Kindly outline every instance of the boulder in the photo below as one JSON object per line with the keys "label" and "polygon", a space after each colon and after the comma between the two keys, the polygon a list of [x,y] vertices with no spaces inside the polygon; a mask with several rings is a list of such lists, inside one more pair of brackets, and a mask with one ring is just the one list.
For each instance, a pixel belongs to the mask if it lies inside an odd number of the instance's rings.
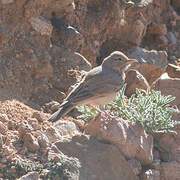
{"label": "boulder", "polygon": [[68,136],[70,137],[74,135],[78,135],[80,134],[79,130],[75,124],[74,122],[70,121],[66,121],[60,120],[62,121],[58,121],[54,126],[57,130],[61,136]]}
{"label": "boulder", "polygon": [[46,35],[51,36],[53,28],[53,26],[52,26],[50,21],[49,21],[43,17],[42,16],[38,16],[36,17],[32,17],[30,20],[30,22],[34,30],[38,32],[42,35]]}
{"label": "boulder", "polygon": [[160,180],[178,180],[180,176],[180,163],[175,161],[171,161],[173,162],[163,162],[161,163],[160,176]]}
{"label": "boulder", "polygon": [[53,87],[63,91],[67,91],[70,86],[76,82],[81,75],[80,71],[89,71],[91,68],[91,64],[81,55],[79,53],[73,52],[70,50],[66,48],[54,46],[51,49],[51,53],[52,59],[51,63],[52,63],[54,70],[53,75],[54,73],[54,77],[52,79],[52,83]]}
{"label": "boulder", "polygon": [[55,146],[63,153],[68,156],[77,158],[80,162],[81,163],[81,167],[79,170],[79,180],[91,179],[92,180],[108,180],[110,179],[117,180],[121,179],[126,180],[136,180],[138,179],[136,175],[134,174],[132,169],[128,162],[127,162],[123,156],[115,146],[109,144],[105,144],[98,142],[95,138],[86,136],[74,136],[73,138],[65,141],[59,141],[55,143]]}
{"label": "boulder", "polygon": [[105,120],[99,115],[94,119],[92,119],[86,127],[85,132],[91,135],[96,137],[100,140],[111,143],[117,146],[120,151],[129,159],[135,159],[139,161],[143,165],[147,165],[152,163],[153,156],[152,152],[153,146],[153,137],[145,132],[144,128],[137,124],[133,124],[127,121],[118,118],[114,118],[111,120],[106,124]]}
{"label": "boulder", "polygon": [[18,179],[19,180],[39,180],[39,176],[38,172],[37,172],[33,171],[35,172],[30,172]]}
{"label": "boulder", "polygon": [[157,51],[155,50],[149,51],[145,49],[138,47],[129,50],[130,58],[132,59],[136,59],[141,63],[139,67],[137,69],[145,78],[149,84],[151,86],[153,82],[154,82],[164,73],[168,63],[167,57],[167,53],[164,51]]}
{"label": "boulder", "polygon": [[28,150],[32,152],[34,152],[40,149],[40,147],[38,141],[32,134],[28,133],[23,137],[24,146],[27,147]]}
{"label": "boulder", "polygon": [[146,91],[148,89],[149,85],[147,81],[143,76],[143,75],[139,73],[140,72],[133,70],[131,70],[126,73],[126,78],[125,82],[127,85],[126,84],[125,95],[129,97],[131,96],[131,95],[136,93],[136,89],[139,89],[143,91],[144,90]]}
{"label": "boulder", "polygon": [[168,64],[166,71],[169,77],[174,78],[180,78],[180,67],[173,64]]}
{"label": "boulder", "polygon": [[147,33],[155,35],[162,36],[166,34],[167,33],[167,29],[166,24],[162,24],[152,23],[148,26]]}
{"label": "boulder", "polygon": [[162,94],[166,96],[171,95],[175,97],[176,99],[170,104],[175,105],[180,108],[180,92],[179,94],[180,90],[180,79],[176,78],[170,78],[167,76],[162,76],[153,86],[154,89],[160,91],[161,91]]}

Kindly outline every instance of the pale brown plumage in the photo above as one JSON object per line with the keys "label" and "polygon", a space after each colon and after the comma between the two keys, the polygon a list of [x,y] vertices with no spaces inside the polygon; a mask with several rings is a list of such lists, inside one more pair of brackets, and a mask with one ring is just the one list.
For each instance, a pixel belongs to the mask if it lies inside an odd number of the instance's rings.
{"label": "pale brown plumage", "polygon": [[76,106],[84,104],[103,105],[104,105],[112,101],[116,94],[122,87],[124,83],[125,79],[125,73],[129,68],[132,64],[138,64],[138,60],[131,60],[121,52],[117,51],[115,51],[105,58],[101,65],[95,68],[88,72],[78,85],[72,90],[61,105],[61,108],[51,116],[48,120],[54,122],[64,116]]}

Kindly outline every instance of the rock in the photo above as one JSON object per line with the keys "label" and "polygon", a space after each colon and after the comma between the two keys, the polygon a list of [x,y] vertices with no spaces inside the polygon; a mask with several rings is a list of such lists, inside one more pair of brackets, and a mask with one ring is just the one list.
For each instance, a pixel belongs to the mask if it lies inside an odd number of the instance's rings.
{"label": "rock", "polygon": [[0,121],[0,133],[4,135],[6,134],[8,130],[6,126]]}
{"label": "rock", "polygon": [[167,33],[167,29],[166,24],[162,24],[152,23],[148,26],[147,33],[155,35],[162,36],[166,34]]}
{"label": "rock", "polygon": [[132,26],[133,31],[130,32],[132,33],[130,33],[128,38],[129,42],[138,46],[141,44],[142,39],[146,32],[146,26],[142,21],[138,19],[139,20],[136,20]]}
{"label": "rock", "polygon": [[[178,134],[167,133],[158,135],[157,138],[158,141],[163,149],[160,148],[159,153],[160,159],[164,161],[175,161],[180,162],[180,150],[179,152],[180,146],[180,125],[176,125],[173,129]],[[180,121],[180,111],[177,112],[172,115],[172,119],[176,121]]]}
{"label": "rock", "polygon": [[74,135],[78,135],[80,134],[79,130],[76,126],[74,122],[68,121],[64,121],[62,120],[60,121],[56,124],[54,126],[57,130],[61,136],[70,136],[70,137]]}
{"label": "rock", "polygon": [[154,160],[153,161],[153,162],[151,166],[153,169],[160,171],[161,164],[161,160],[160,159],[156,159]]}
{"label": "rock", "polygon": [[87,137],[88,136],[76,136],[69,140],[56,142],[55,145],[60,151],[66,155],[71,157],[75,157],[79,160],[81,164],[81,168],[79,170],[79,180],[83,180],[88,178],[90,179],[107,180],[112,179],[117,180],[121,179],[126,180],[136,180],[138,179],[133,172],[133,171],[128,163],[116,147],[112,145],[100,143],[96,139]]}
{"label": "rock", "polygon": [[172,2],[171,2],[173,7],[176,8],[180,8],[180,1],[178,0],[172,0]]}
{"label": "rock", "polygon": [[[47,155],[48,156],[48,160],[53,160],[57,162],[57,163],[61,163],[62,159],[63,160],[63,164],[68,170],[67,177],[68,175],[68,180],[80,180],[79,176],[81,167],[81,163],[80,162],[77,158],[68,156],[64,154],[53,144],[52,146],[52,150],[54,151],[49,151]],[[62,176],[60,177],[58,176],[60,180],[62,177]],[[65,177],[64,179],[66,179]]]}
{"label": "rock", "polygon": [[157,41],[159,48],[164,48],[168,46],[168,42],[169,42],[166,36],[159,36],[158,38],[157,36]]}
{"label": "rock", "polygon": [[3,4],[7,4],[14,3],[14,0],[1,0],[2,5]]}
{"label": "rock", "polygon": [[128,162],[133,170],[133,171],[135,175],[139,175],[141,173],[142,167],[140,162],[135,159],[130,159],[132,160],[128,160]]}
{"label": "rock", "polygon": [[0,121],[4,123],[6,122],[6,124],[9,120],[8,116],[5,114],[0,114]]}
{"label": "rock", "polygon": [[42,147],[43,149],[49,147],[50,143],[48,137],[45,135],[39,132],[39,135],[37,139],[41,149]]}
{"label": "rock", "polygon": [[116,145],[121,152],[129,159],[135,159],[139,161],[143,165],[147,165],[152,163],[153,156],[152,152],[153,146],[153,139],[151,135],[147,135],[145,131],[140,125],[136,124],[131,124],[130,122],[123,120],[117,118],[117,119],[113,118],[108,124],[105,124],[104,120],[99,116],[93,120],[92,119],[86,127],[85,132],[93,136],[94,136],[103,141],[111,143]]}
{"label": "rock", "polygon": [[84,45],[84,39],[82,35],[75,28],[67,24],[62,20],[55,17],[54,16],[51,20],[52,24],[54,27],[54,28],[51,40],[52,40],[52,43],[58,46],[62,46],[63,45],[68,48],[74,52],[78,51],[78,49]]}
{"label": "rock", "polygon": [[[147,170],[140,176],[141,178],[141,180],[160,180],[160,172],[158,170],[150,169],[148,170]],[[163,180],[165,180],[164,178]]]}
{"label": "rock", "polygon": [[0,134],[0,145],[1,149],[4,143],[3,136],[4,135]]}
{"label": "rock", "polygon": [[180,78],[180,67],[172,64],[168,64],[166,71],[169,77],[174,78]]}
{"label": "rock", "polygon": [[16,130],[17,126],[17,123],[13,121],[8,121],[8,129],[11,130]]}
{"label": "rock", "polygon": [[126,77],[125,83],[128,85],[126,85],[125,94],[126,96],[130,97],[131,95],[136,93],[136,90],[137,88],[141,90],[145,90],[146,91],[148,89],[149,85],[147,81],[139,72],[134,70],[131,70],[127,72]]}
{"label": "rock", "polygon": [[48,127],[50,128],[46,129],[45,134],[48,138],[51,143],[55,142],[61,139],[62,139],[62,137],[59,133],[57,129],[58,128],[52,127]]}
{"label": "rock", "polygon": [[48,161],[56,161],[57,162],[61,160],[62,158],[60,154],[50,151],[49,151],[47,155],[48,159]]}
{"label": "rock", "polygon": [[66,93],[68,89],[71,85],[76,83],[79,78],[80,80],[81,75],[81,71],[89,71],[91,68],[91,66],[89,62],[81,55],[77,53],[72,52],[72,51],[62,47],[53,46],[51,49],[52,61],[52,62],[54,69],[54,77],[56,77],[57,78],[53,78],[52,83],[53,87],[54,87],[64,92],[66,91]]}
{"label": "rock", "polygon": [[163,162],[161,163],[161,167],[160,174],[161,180],[178,180],[180,176],[180,163],[175,161],[171,161],[173,162]]}
{"label": "rock", "polygon": [[39,180],[39,176],[38,172],[34,171],[35,172],[30,172],[27,174],[18,179],[19,180]]}
{"label": "rock", "polygon": [[177,98],[175,100],[171,102],[172,105],[176,105],[176,106],[180,107],[180,92],[179,94],[180,90],[180,79],[178,79],[166,77],[165,78],[161,77],[153,86],[154,89],[160,91],[161,91],[162,94],[166,96],[171,95]]}
{"label": "rock", "polygon": [[46,121],[47,119],[45,115],[41,112],[37,111],[35,111],[32,116],[32,118],[34,118],[38,120],[40,122]]}
{"label": "rock", "polygon": [[169,42],[171,45],[175,45],[177,41],[175,36],[173,32],[168,32],[166,36],[169,41]]}
{"label": "rock", "polygon": [[42,35],[44,35],[51,36],[53,28],[53,27],[49,21],[43,17],[42,16],[38,16],[36,17],[32,17],[30,20],[30,22],[34,30],[38,32]]}
{"label": "rock", "polygon": [[34,152],[38,150],[39,150],[40,146],[39,147],[38,141],[32,134],[28,133],[26,134],[25,134],[23,138],[24,146],[26,146],[29,151]]}
{"label": "rock", "polygon": [[132,59],[136,59],[140,62],[142,63],[137,69],[145,78],[149,84],[151,86],[153,82],[155,82],[165,71],[166,67],[168,63],[167,58],[167,53],[164,51],[154,51],[156,50],[149,51],[145,49],[138,47],[130,50],[129,51],[131,60]]}
{"label": "rock", "polygon": [[46,104],[47,109],[48,108],[53,112],[55,112],[60,109],[60,103],[56,102],[57,101],[53,101],[51,102]]}
{"label": "rock", "polygon": [[26,134],[29,133],[33,130],[31,126],[26,122],[23,122],[19,125],[18,130],[18,135],[20,139],[23,139]]}

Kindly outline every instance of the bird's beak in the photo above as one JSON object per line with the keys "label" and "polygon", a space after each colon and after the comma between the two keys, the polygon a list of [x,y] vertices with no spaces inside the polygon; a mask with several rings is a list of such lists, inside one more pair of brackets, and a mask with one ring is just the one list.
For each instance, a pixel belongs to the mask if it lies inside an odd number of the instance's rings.
{"label": "bird's beak", "polygon": [[139,68],[139,67],[141,63],[140,64],[137,60],[133,59],[131,59],[127,61],[126,64],[129,65],[130,65],[130,69],[135,69]]}

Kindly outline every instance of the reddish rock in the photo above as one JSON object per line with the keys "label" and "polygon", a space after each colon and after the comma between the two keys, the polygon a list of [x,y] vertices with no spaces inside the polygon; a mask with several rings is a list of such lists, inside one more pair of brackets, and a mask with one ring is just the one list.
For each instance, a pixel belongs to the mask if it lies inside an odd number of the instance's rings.
{"label": "reddish rock", "polygon": [[38,172],[34,171],[35,172],[30,172],[20,178],[19,180],[39,180],[39,176]]}
{"label": "reddish rock", "polygon": [[39,150],[40,147],[37,140],[32,134],[28,133],[26,134],[25,134],[23,138],[24,146],[26,146],[29,151],[34,152],[38,150]]}
{"label": "reddish rock", "polygon": [[148,89],[149,85],[147,81],[143,76],[143,75],[139,73],[140,72],[133,70],[131,70],[126,73],[126,78],[125,82],[127,85],[125,91],[125,95],[129,97],[133,94],[137,93],[136,92],[136,90],[137,88],[143,91],[146,91]]}
{"label": "reddish rock", "polygon": [[164,51],[154,51],[156,50],[149,51],[139,47],[129,50],[131,60],[132,59],[137,59],[141,64],[137,69],[144,77],[146,79],[150,86],[151,86],[153,82],[154,82],[165,72],[167,64],[168,64],[167,57],[167,53]]}
{"label": "reddish rock", "polygon": [[171,161],[173,162],[162,162],[161,165],[160,176],[160,180],[178,180],[180,176],[180,163],[175,161]]}
{"label": "reddish rock", "polygon": [[169,77],[174,78],[180,78],[180,67],[172,64],[168,64],[166,71]]}
{"label": "reddish rock", "polygon": [[85,129],[85,132],[93,136],[94,136],[103,141],[105,141],[116,145],[119,149],[127,158],[132,159],[136,159],[141,162],[141,164],[145,165],[150,164],[152,163],[153,155],[152,156],[153,143],[153,139],[151,135],[147,135],[147,134],[143,128],[139,125],[138,124],[134,124],[134,125],[127,121],[120,119],[114,119],[110,120],[107,125],[104,120],[101,116],[97,116],[94,120],[91,120]]}
{"label": "reddish rock", "polygon": [[62,139],[62,137],[58,131],[57,128],[54,127],[50,127],[46,129],[45,134],[48,138],[51,143],[58,141],[58,140]]}
{"label": "reddish rock", "polygon": [[139,175],[141,173],[142,167],[140,162],[135,159],[130,159],[132,160],[128,160],[128,162],[132,168],[135,175]]}
{"label": "reddish rock", "polygon": [[148,31],[147,29],[148,32],[147,33],[155,35],[162,36],[166,34],[167,33],[167,29],[166,24],[159,24],[153,23],[148,26]]}
{"label": "reddish rock", "polygon": [[0,120],[0,133],[4,135],[6,135],[7,131],[8,131],[7,126],[5,126]]}
{"label": "reddish rock", "polygon": [[94,138],[86,136],[74,136],[72,139],[59,141],[55,143],[55,145],[61,152],[70,157],[73,157],[79,160],[81,167],[79,170],[79,179],[87,179],[87,176],[89,179],[108,180],[112,179],[115,180],[121,180],[119,179],[128,180],[137,180],[138,178],[133,172],[132,168],[129,164],[125,159],[118,149],[118,148],[113,145],[101,143]]}
{"label": "reddish rock", "polygon": [[175,97],[175,100],[170,104],[180,107],[180,92],[179,94],[180,90],[180,79],[176,78],[178,79],[172,78],[165,78],[167,77],[163,78],[163,77],[157,81],[154,85],[155,86],[153,86],[155,90],[161,91],[162,94],[166,96],[171,95]]}
{"label": "reddish rock", "polygon": [[30,22],[34,30],[38,32],[42,35],[46,35],[51,36],[53,28],[53,27],[49,21],[43,17],[41,16],[37,16],[39,17],[32,17],[30,20]]}

